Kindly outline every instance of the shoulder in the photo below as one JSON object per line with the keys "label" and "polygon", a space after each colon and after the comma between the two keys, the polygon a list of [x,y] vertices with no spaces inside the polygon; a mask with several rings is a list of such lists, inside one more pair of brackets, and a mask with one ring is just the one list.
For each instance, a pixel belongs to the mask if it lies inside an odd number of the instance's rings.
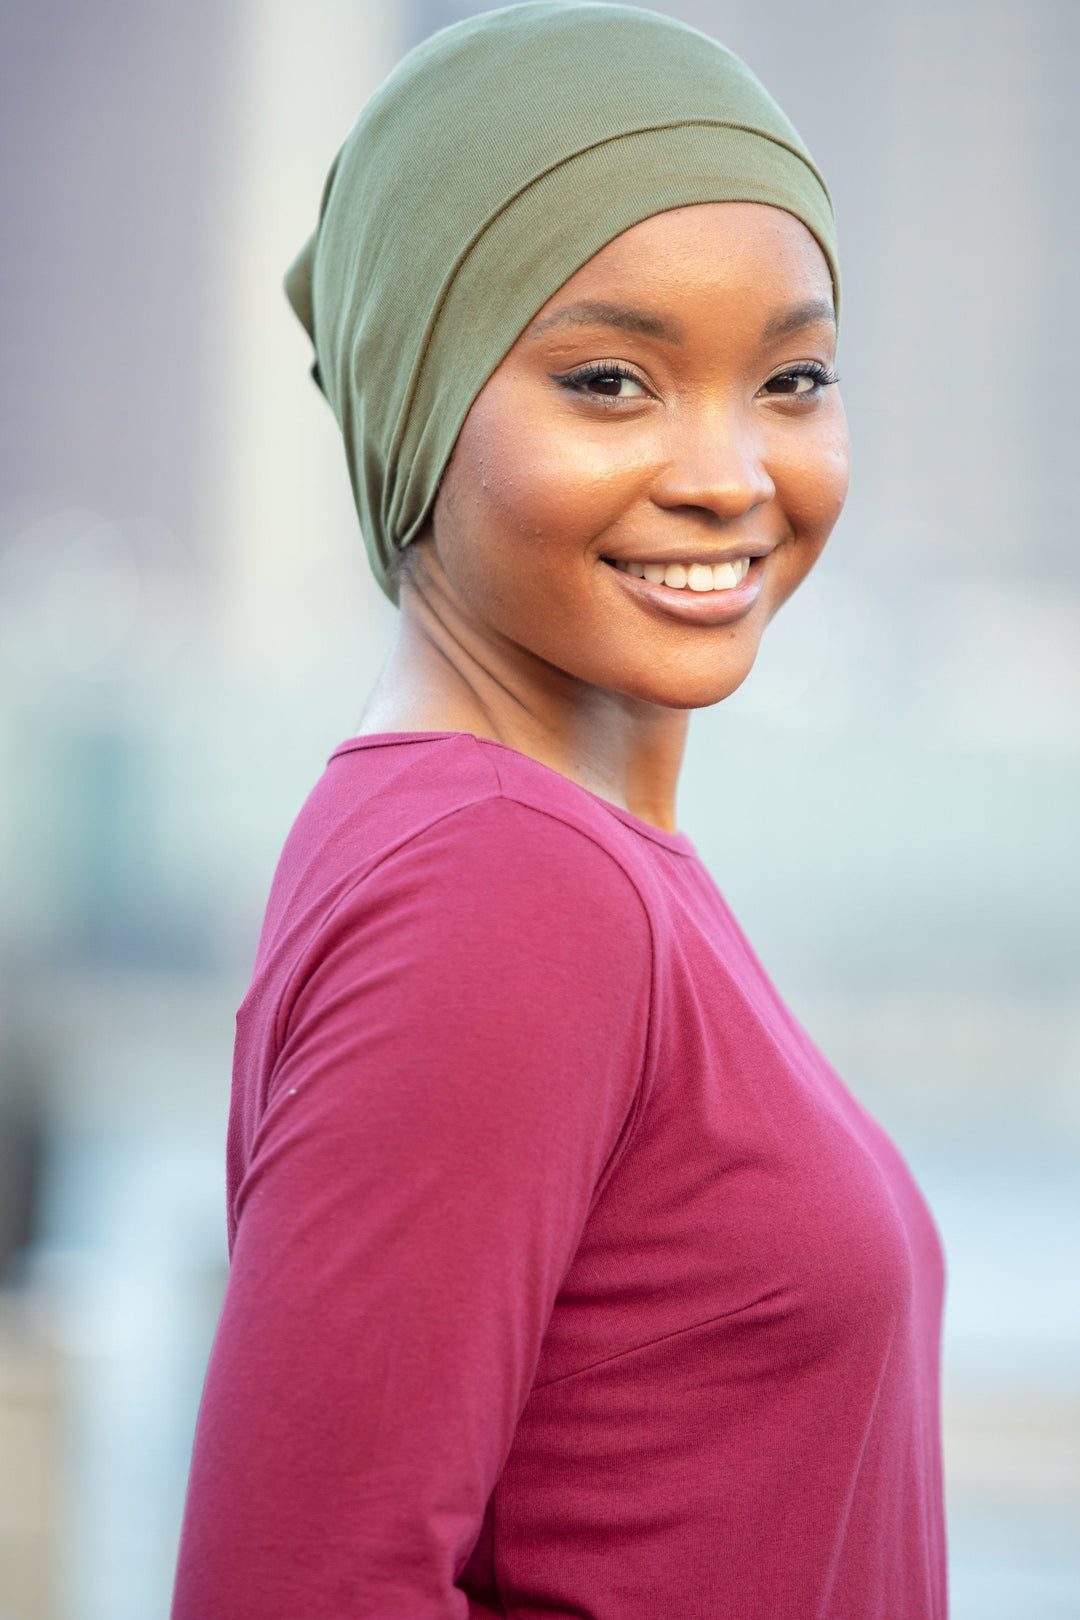
{"label": "shoulder", "polygon": [[495,791],[485,797],[451,807],[396,846],[354,890],[354,903],[366,912],[393,904],[403,922],[409,914],[465,928],[502,923],[520,939],[542,933],[570,948],[574,941],[626,933],[644,938],[650,933],[647,908],[633,874],[605,838],[547,808]]}
{"label": "shoulder", "polygon": [[339,748],[303,808],[282,853],[266,913],[256,965],[256,982],[267,991],[304,982],[315,965],[342,948],[374,955],[392,942],[421,953],[425,940],[452,938],[473,951],[480,939],[529,941],[544,955],[560,951],[568,962],[591,950],[653,954],[654,914],[661,915],[650,886],[643,840],[576,784],[512,751],[459,733],[429,737],[354,740]]}
{"label": "shoulder", "polygon": [[[653,953],[650,909],[634,869],[633,834],[575,785],[505,748],[487,748],[472,737],[456,736],[372,748],[347,746],[336,755],[315,804],[325,841],[318,851],[306,839],[304,887],[321,901],[308,912],[307,947],[318,955],[344,946],[350,951],[445,958],[448,950],[489,957],[492,950],[528,950],[541,959],[580,963],[592,953],[611,953],[623,970]],[[296,917],[297,890],[284,907]]]}
{"label": "shoulder", "polygon": [[576,883],[641,911],[648,886],[642,840],[590,794],[556,772],[507,748],[462,733],[395,738],[355,739],[338,749],[300,816],[289,842],[301,859],[286,862],[297,876],[301,870],[318,887],[334,874],[338,896],[379,888],[408,869],[483,883],[484,875],[498,873],[511,888],[547,893]]}
{"label": "shoulder", "polygon": [[302,1039],[327,1016],[362,1002],[367,1032],[376,1026],[436,1030],[441,1040],[509,1044],[522,1062],[522,1042],[540,1052],[563,1051],[569,1064],[601,1045],[614,1057],[631,1051],[635,1085],[649,1014],[654,974],[653,926],[631,874],[601,840],[556,813],[508,795],[494,782],[483,795],[443,804],[439,812],[395,841],[345,888],[291,957],[278,1013],[278,1032]]}

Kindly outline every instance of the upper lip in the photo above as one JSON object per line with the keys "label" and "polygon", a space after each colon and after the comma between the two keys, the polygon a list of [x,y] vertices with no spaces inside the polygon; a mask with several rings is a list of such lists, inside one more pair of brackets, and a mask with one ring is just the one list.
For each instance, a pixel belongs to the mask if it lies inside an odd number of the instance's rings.
{"label": "upper lip", "polygon": [[605,560],[616,562],[637,562],[643,564],[649,563],[666,565],[673,564],[714,566],[733,562],[748,556],[751,560],[770,554],[776,547],[776,543],[747,544],[699,553],[686,550],[679,552],[668,549],[636,553],[605,554]]}

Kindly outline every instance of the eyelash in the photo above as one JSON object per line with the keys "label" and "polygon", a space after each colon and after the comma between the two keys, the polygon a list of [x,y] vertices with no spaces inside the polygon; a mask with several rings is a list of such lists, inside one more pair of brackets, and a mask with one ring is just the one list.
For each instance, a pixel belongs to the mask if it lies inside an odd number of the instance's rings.
{"label": "eyelash", "polygon": [[767,380],[766,386],[783,378],[804,376],[813,378],[818,389],[837,384],[839,380],[838,373],[817,361],[799,362],[787,367]]}
{"label": "eyelash", "polygon": [[[593,379],[603,377],[612,377],[629,380],[643,386],[640,376],[618,361],[609,363],[593,363],[572,373],[556,376],[555,380],[561,385],[573,391],[581,389]],[[603,399],[604,395],[595,395],[596,398]]]}
{"label": "eyelash", "polygon": [[[554,380],[571,391],[581,391],[593,378],[610,377],[630,380],[644,387],[638,375],[620,362],[595,363],[572,373],[556,376]],[[784,378],[804,376],[814,378],[818,390],[839,383],[838,373],[817,361],[794,363],[767,380],[765,387]],[[605,395],[594,395],[599,399],[604,399]]]}

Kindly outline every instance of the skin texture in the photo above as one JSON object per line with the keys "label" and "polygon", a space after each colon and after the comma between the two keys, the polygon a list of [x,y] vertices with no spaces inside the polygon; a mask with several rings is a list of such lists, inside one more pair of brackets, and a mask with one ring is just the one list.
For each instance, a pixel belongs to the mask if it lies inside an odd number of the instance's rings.
{"label": "skin texture", "polygon": [[[479,394],[461,431],[427,530],[404,553],[398,639],[363,720],[363,732],[463,730],[513,746],[662,829],[675,826],[675,792],[690,710],[720,702],[746,679],[766,624],[816,562],[844,502],[848,461],[846,425],[837,389],[829,383],[835,341],[830,274],[818,243],[795,217],[765,205],[718,202],[657,214],[617,237],[572,277],[537,315]],[[717,562],[755,555],[746,583],[735,592],[703,595],[646,585],[611,566],[614,561]]]}

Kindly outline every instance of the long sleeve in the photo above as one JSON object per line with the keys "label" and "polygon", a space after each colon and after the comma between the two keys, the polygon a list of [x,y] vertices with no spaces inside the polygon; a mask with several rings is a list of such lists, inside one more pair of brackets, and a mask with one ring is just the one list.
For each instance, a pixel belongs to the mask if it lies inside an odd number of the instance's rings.
{"label": "long sleeve", "polygon": [[547,1321],[595,1195],[633,1124],[643,1065],[650,991],[650,928],[636,891],[617,863],[585,834],[514,800],[492,799],[452,813],[396,851],[344,895],[301,957],[276,1013],[275,1056],[234,1211],[237,1222],[232,1269],[199,1417],[173,1620],[451,1620],[469,1612],[457,1580],[476,1540],[530,1389]]}

